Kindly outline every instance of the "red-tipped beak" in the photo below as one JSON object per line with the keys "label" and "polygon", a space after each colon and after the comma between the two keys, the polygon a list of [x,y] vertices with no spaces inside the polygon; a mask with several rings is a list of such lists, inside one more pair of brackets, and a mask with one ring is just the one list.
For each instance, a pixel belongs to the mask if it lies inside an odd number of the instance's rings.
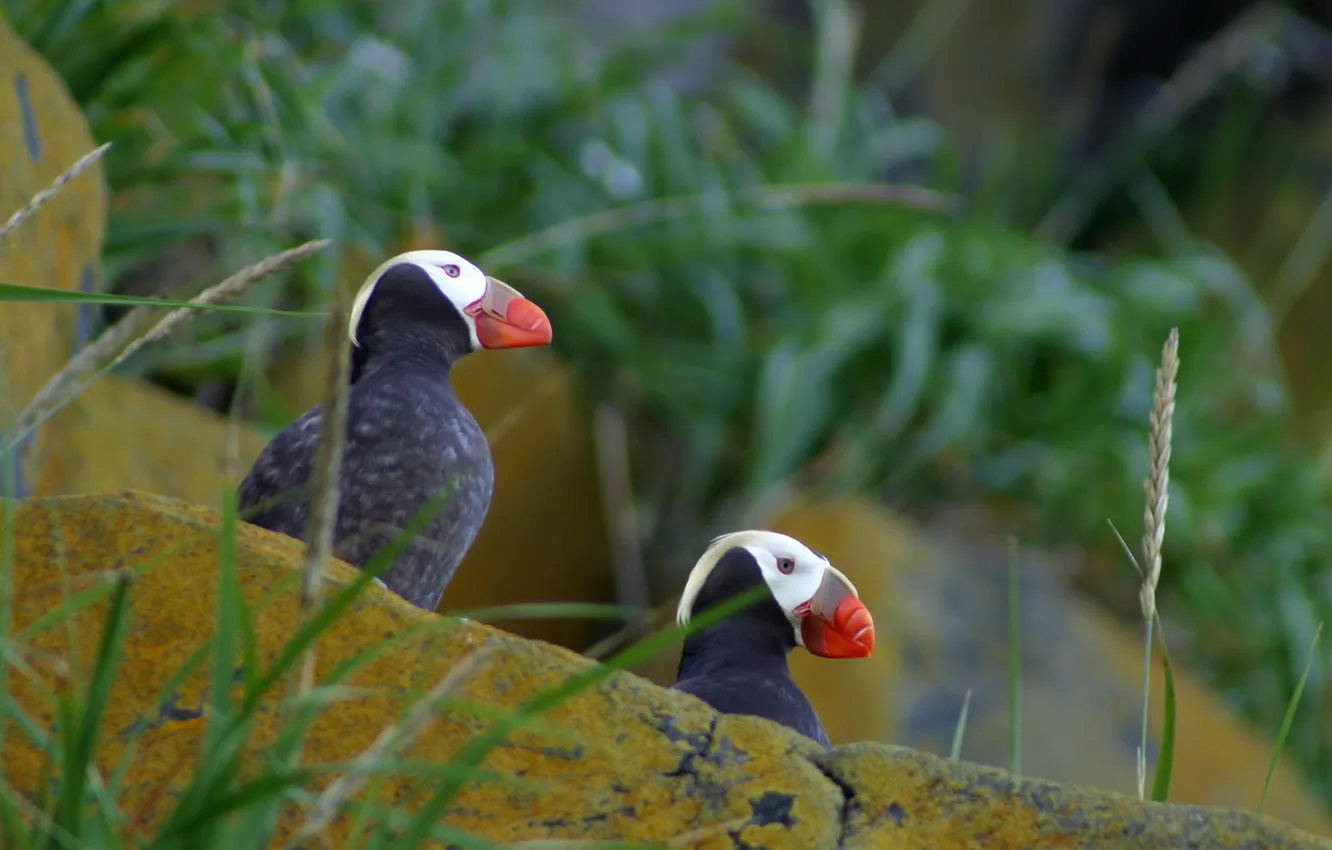
{"label": "red-tipped beak", "polygon": [[553,332],[549,319],[541,308],[498,279],[487,277],[487,288],[483,297],[465,310],[475,321],[478,339],[483,348],[494,349],[540,346],[551,343]]}
{"label": "red-tipped beak", "polygon": [[802,641],[808,651],[818,656],[829,658],[867,658],[872,654],[874,646],[874,624],[868,609],[856,595],[848,582],[831,569],[825,576],[818,590],[808,603],[807,612],[803,614],[800,625]]}

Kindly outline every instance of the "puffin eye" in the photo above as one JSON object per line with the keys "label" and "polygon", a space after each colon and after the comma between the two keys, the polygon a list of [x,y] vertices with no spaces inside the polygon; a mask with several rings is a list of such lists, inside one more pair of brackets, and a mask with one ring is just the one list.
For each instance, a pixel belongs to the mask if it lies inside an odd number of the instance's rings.
{"label": "puffin eye", "polygon": [[793,558],[787,557],[782,557],[777,559],[777,566],[780,572],[784,574],[791,574],[795,568],[795,562]]}
{"label": "puffin eye", "polygon": [[448,264],[441,267],[450,278],[457,278],[460,274],[460,269],[458,265],[454,264]]}

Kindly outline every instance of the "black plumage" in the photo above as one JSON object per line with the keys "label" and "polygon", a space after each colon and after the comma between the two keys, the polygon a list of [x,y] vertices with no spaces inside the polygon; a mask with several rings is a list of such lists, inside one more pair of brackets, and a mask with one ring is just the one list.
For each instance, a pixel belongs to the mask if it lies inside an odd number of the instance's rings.
{"label": "black plumage", "polygon": [[[410,261],[388,267],[377,279],[358,319],[353,317],[355,331],[340,498],[334,534],[335,555],[362,568],[438,495],[447,500],[380,577],[388,588],[412,604],[432,611],[483,523],[492,495],[494,474],[488,440],[450,386],[450,369],[476,346],[473,327],[425,268]],[[307,491],[319,437],[321,406],[300,416],[268,444],[238,488],[242,515],[248,522],[301,539],[305,537],[309,513]],[[457,264],[446,266],[451,277],[457,277]],[[468,263],[467,272],[481,273]]]}
{"label": "black plumage", "polygon": [[[797,645],[793,626],[771,591],[755,603],[725,619],[685,638],[676,682],[671,688],[695,695],[720,713],[758,715],[793,729],[827,748],[830,740],[812,704],[792,678],[788,664],[788,655]],[[692,602],[692,611],[695,616],[758,585],[768,586],[751,551],[737,546],[721,555]]]}

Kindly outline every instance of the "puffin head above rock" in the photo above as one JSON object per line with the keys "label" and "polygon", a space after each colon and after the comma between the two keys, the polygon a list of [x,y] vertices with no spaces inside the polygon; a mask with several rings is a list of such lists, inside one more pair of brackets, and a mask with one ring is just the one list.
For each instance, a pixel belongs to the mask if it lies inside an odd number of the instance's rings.
{"label": "puffin head above rock", "polygon": [[451,363],[471,351],[548,345],[552,339],[552,325],[543,310],[508,284],[486,274],[470,261],[450,251],[419,250],[400,254],[383,263],[369,275],[354,299],[349,322],[349,336],[354,347],[354,376],[378,345],[401,344],[404,334],[419,344],[430,338],[446,349]]}
{"label": "puffin head above rock", "polygon": [[682,627],[707,610],[758,587],[764,588],[757,602],[686,637],[674,689],[690,693],[721,713],[755,715],[786,725],[827,747],[830,741],[811,703],[792,679],[786,657],[798,645],[817,656],[842,659],[869,658],[874,648],[874,622],[852,583],[823,556],[789,536],[770,531],[750,530],[723,535],[713,540],[690,573],[678,607],[677,620]]}
{"label": "puffin head above rock", "polygon": [[697,610],[716,604],[763,581],[767,586],[773,601],[758,603],[754,617],[773,619],[773,604],[791,626],[793,643],[818,656],[829,658],[864,658],[873,654],[874,630],[872,618],[851,581],[821,555],[789,536],[770,531],[748,530],[723,535],[714,539],[691,572],[678,607],[677,622],[685,627]]}

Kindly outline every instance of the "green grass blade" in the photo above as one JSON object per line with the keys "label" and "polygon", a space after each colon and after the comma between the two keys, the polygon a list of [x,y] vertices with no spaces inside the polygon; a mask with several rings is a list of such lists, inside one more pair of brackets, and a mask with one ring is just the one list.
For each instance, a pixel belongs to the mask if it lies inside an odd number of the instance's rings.
{"label": "green grass blade", "polygon": [[1019,613],[1019,543],[1014,537],[1009,539],[1008,573],[1009,665],[1008,677],[1009,691],[1010,751],[1010,771],[1016,776],[1021,776],[1021,738],[1022,734],[1021,719],[1022,694]]}
{"label": "green grass blade", "polygon": [[83,610],[114,591],[116,581],[104,581],[64,599],[61,604],[44,612],[24,628],[14,635],[14,642],[22,644],[46,629],[61,623],[78,612]]}
{"label": "green grass blade", "polygon": [[468,610],[445,612],[450,616],[487,622],[494,621],[536,619],[587,619],[632,620],[641,612],[633,606],[599,603],[517,603]]}
{"label": "green grass blade", "polygon": [[955,211],[957,199],[952,195],[909,184],[887,184],[864,181],[835,182],[753,186],[731,193],[714,191],[678,196],[655,198],[576,217],[530,232],[489,249],[478,257],[479,264],[488,269],[511,268],[563,247],[602,238],[647,225],[703,216],[713,205],[726,204],[752,206],[768,211],[823,205],[886,206],[950,213]]}
{"label": "green grass blade", "polygon": [[1175,739],[1176,715],[1176,698],[1172,667],[1167,649],[1163,627],[1158,616],[1156,629],[1163,659],[1164,679],[1164,711],[1160,750],[1152,784],[1151,799],[1157,802],[1167,802],[1172,773]]}
{"label": "green grass blade", "polygon": [[[15,519],[18,503],[13,497],[16,483],[14,479],[19,458],[0,454],[0,474],[3,478],[3,490],[0,494],[0,647],[10,642],[10,634],[13,628],[12,615],[14,592]],[[10,703],[8,685],[8,661],[0,657],[0,758],[4,757],[6,746],[5,734],[9,726]],[[3,375],[5,364],[4,358],[0,351],[0,376]]]}
{"label": "green grass blade", "polygon": [[[15,545],[18,485],[17,477],[22,459],[17,452],[0,452],[0,649],[6,649],[11,642],[11,633],[14,629],[13,608],[15,593]],[[0,763],[5,758],[6,736],[11,716],[22,714],[21,708],[15,703],[11,704],[11,695],[8,687],[9,663],[7,652],[0,655]],[[0,404],[9,399],[9,360],[4,346],[0,344]],[[0,445],[4,444],[8,426],[0,430]]]}
{"label": "green grass blade", "polygon": [[1146,779],[1146,763],[1149,732],[1149,708],[1151,677],[1151,654],[1154,623],[1152,619],[1144,619],[1144,630],[1139,740],[1136,750],[1136,774],[1137,780],[1136,789],[1139,801],[1144,799]]}
{"label": "green grass blade", "polygon": [[125,632],[129,604],[128,591],[130,583],[128,574],[120,573],[111,598],[101,642],[84,704],[79,707],[72,687],[62,696],[60,713],[67,726],[58,809],[58,822],[72,835],[82,838],[84,818],[86,812],[85,797],[90,774],[95,768],[96,745],[107,706]]}
{"label": "green grass blade", "polygon": [[41,303],[65,303],[95,305],[138,306],[170,308],[174,309],[183,308],[214,312],[309,318],[322,318],[326,313],[307,310],[288,310],[239,305],[213,304],[196,304],[189,301],[122,295],[110,293],[91,293],[74,290],[59,290],[18,284],[0,283],[0,302]]}
{"label": "green grass blade", "polygon": [[1316,629],[1309,648],[1308,658],[1287,706],[1275,744],[1272,756],[1265,779],[1257,811],[1263,812],[1270,787],[1280,756],[1290,732],[1299,702],[1316,656],[1317,647],[1323,625],[1321,620]]}
{"label": "green grass blade", "polygon": [[242,811],[260,802],[267,803],[291,789],[308,783],[316,774],[311,770],[302,768],[282,773],[267,773],[255,779],[223,792],[208,801],[208,807],[195,813],[194,817],[186,821],[178,827],[178,832],[185,836],[208,830],[231,813]]}
{"label": "green grass blade", "polygon": [[[206,702],[206,721],[197,768],[189,786],[174,808],[168,826],[181,822],[197,826],[197,812],[223,798],[227,786],[237,770],[243,737],[234,733],[236,719],[232,707],[232,690],[234,686],[237,655],[240,650],[239,627],[244,603],[241,597],[237,569],[238,505],[235,490],[228,487],[222,495],[220,526],[218,532],[218,582],[215,630],[208,647],[213,658]],[[207,844],[207,837],[193,834],[192,839]],[[164,834],[174,834],[168,828]]]}
{"label": "green grass blade", "polygon": [[[18,643],[30,641],[44,630],[63,623],[70,617],[85,609],[112,591],[115,582],[98,578],[93,586],[64,598],[59,605],[44,612],[25,627],[14,634],[13,640]],[[130,575],[132,581],[139,581],[152,570],[172,564],[172,559],[186,550],[194,541],[190,541],[166,548],[152,558],[134,565],[120,568]]]}
{"label": "green grass blade", "polygon": [[231,697],[235,678],[236,664],[241,642],[238,626],[242,620],[242,600],[237,567],[238,507],[236,493],[229,488],[223,495],[220,526],[218,534],[218,589],[215,630],[212,642],[213,660],[208,699],[208,719],[203,748],[206,753],[217,747],[231,714]]}
{"label": "green grass blade", "polygon": [[31,845],[16,803],[11,800],[9,794],[0,789],[0,846],[17,850],[27,850]]}
{"label": "green grass blade", "polygon": [[955,762],[959,760],[964,738],[967,722],[972,692],[969,688],[965,694],[963,704],[955,728],[950,751],[950,760]]}

